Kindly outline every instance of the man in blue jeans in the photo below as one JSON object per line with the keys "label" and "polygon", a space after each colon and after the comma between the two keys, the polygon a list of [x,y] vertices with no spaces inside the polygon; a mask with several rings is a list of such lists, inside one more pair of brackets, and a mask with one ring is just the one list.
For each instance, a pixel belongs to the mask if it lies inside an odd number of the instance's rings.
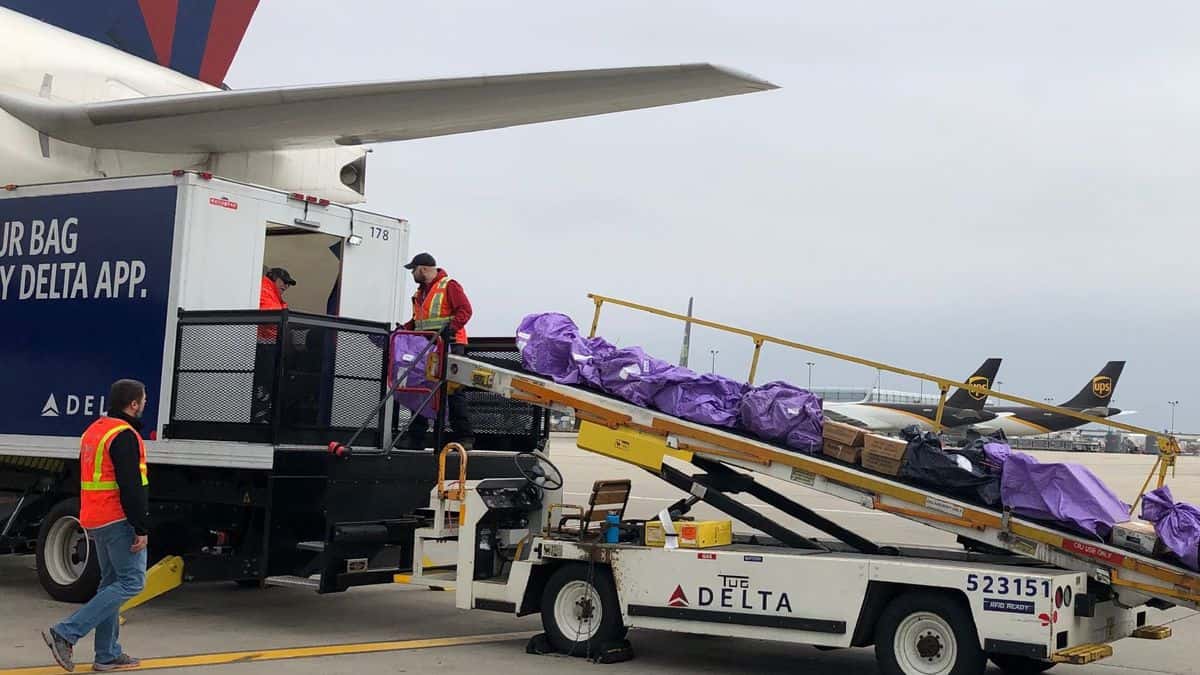
{"label": "man in blue jeans", "polygon": [[88,633],[95,629],[95,656],[92,670],[101,672],[134,668],[141,664],[138,660],[124,653],[119,644],[119,610],[125,601],[141,592],[144,585],[147,562],[148,523],[147,468],[144,442],[139,432],[146,401],[146,391],[143,384],[134,380],[118,380],[110,389],[108,414],[93,422],[81,439],[80,523],[88,532],[101,569],[101,580],[97,594],[73,615],[41,633],[57,663],[67,671],[74,671],[73,646]]}

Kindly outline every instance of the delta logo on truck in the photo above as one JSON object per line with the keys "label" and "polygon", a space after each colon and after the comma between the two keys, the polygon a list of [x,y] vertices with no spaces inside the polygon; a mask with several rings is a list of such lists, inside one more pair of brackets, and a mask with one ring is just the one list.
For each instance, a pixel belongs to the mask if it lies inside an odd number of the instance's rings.
{"label": "delta logo on truck", "polygon": [[[740,610],[752,612],[770,612],[778,614],[791,614],[793,609],[787,592],[755,587],[748,575],[717,574],[717,584],[711,585],[698,585],[694,595],[696,599],[695,608],[702,609]],[[668,607],[687,608],[692,606],[688,596],[681,585],[677,585],[668,598]]]}
{"label": "delta logo on truck", "polygon": [[[152,387],[161,382],[176,214],[177,188],[171,186],[40,196],[20,196],[20,192],[0,199],[0,326],[0,370],[10,382],[27,385],[0,388],[0,435],[78,436],[93,418],[105,413],[105,394],[113,381],[123,378],[139,379]],[[158,422],[155,400],[150,401],[145,417],[152,431]]]}
{"label": "delta logo on truck", "polygon": [[[106,411],[105,395],[84,395],[68,394],[60,397],[51,392],[41,409],[41,417],[75,416],[80,415],[90,418],[98,417]],[[59,403],[60,399],[64,403],[61,407]]]}

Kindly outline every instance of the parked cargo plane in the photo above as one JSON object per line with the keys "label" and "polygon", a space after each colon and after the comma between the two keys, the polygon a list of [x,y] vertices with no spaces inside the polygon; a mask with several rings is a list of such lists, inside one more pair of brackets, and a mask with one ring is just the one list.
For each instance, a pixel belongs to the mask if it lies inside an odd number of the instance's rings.
{"label": "parked cargo plane", "polygon": [[[1008,437],[1039,435],[1083,426],[1086,422],[1072,416],[1025,406],[996,406],[985,408],[997,416],[972,426],[975,430],[987,434],[1001,428]],[[1125,363],[1124,361],[1110,361],[1072,398],[1058,406],[1100,417],[1112,417],[1124,414],[1132,414],[1133,411],[1122,411],[1109,405]]]}
{"label": "parked cargo plane", "polygon": [[258,0],[110,0],[0,0],[0,47],[0,185],[135,175],[181,169],[213,172],[224,177],[352,203],[365,199],[365,144],[432,137],[645,108],[774,89],[774,84],[709,64],[556,72],[430,80],[294,86],[231,91],[221,85],[256,7]]}
{"label": "parked cargo plane", "polygon": [[[891,403],[862,401],[853,403],[828,403],[824,405],[824,413],[832,419],[843,421],[881,432],[896,431],[915,424],[927,430],[933,428],[937,410],[936,404],[920,403]],[[983,408],[988,396],[958,388],[946,401],[942,419],[944,427],[953,428],[995,420],[1000,413],[988,411]],[[1000,367],[1001,358],[989,358],[965,382],[969,384],[990,388]]]}

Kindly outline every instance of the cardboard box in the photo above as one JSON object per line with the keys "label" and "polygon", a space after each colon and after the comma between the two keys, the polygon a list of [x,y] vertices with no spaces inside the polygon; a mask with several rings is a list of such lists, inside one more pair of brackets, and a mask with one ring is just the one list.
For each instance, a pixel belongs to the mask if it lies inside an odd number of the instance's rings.
{"label": "cardboard box", "polygon": [[892,476],[898,476],[903,462],[903,458],[892,458],[880,455],[868,450],[864,450],[861,456],[861,463],[863,467],[872,471]]}
{"label": "cardboard box", "polygon": [[1158,544],[1158,538],[1153,524],[1143,521],[1129,521],[1114,525],[1111,537],[1111,543],[1115,546],[1148,555],[1153,555],[1157,552]]}
{"label": "cardboard box", "polygon": [[907,442],[901,439],[872,434],[867,434],[864,443],[864,448],[881,457],[885,457],[895,459],[903,459],[907,446]]}
{"label": "cardboard box", "polygon": [[[728,545],[732,543],[732,525],[730,520],[718,521],[681,521],[673,523],[675,530],[678,535],[678,543],[681,548],[707,548]],[[645,546],[663,547],[665,543],[665,535],[660,521],[648,521],[645,525]]]}
{"label": "cardboard box", "polygon": [[823,444],[823,454],[838,460],[849,463],[856,464],[859,462],[862,451],[862,447],[855,447],[829,439],[826,439]]}
{"label": "cardboard box", "polygon": [[823,427],[823,438],[850,447],[862,447],[866,433],[864,429],[850,425],[829,420],[825,420]]}
{"label": "cardboard box", "polygon": [[891,476],[898,476],[904,459],[907,447],[907,441],[878,435],[868,434],[865,439],[863,451],[861,457],[861,463],[864,468]]}

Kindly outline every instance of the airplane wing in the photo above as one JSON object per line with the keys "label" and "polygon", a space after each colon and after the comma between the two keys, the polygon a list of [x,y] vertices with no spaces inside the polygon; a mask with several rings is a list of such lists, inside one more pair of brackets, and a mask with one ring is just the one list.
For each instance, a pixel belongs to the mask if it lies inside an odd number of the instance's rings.
{"label": "airplane wing", "polygon": [[416,139],[639,109],[775,89],[775,85],[737,72],[708,64],[556,72],[415,81],[342,84],[208,92],[67,105],[32,96],[0,94],[0,107],[30,126],[57,139],[89,147],[164,153],[233,152],[275,149],[324,147]]}

